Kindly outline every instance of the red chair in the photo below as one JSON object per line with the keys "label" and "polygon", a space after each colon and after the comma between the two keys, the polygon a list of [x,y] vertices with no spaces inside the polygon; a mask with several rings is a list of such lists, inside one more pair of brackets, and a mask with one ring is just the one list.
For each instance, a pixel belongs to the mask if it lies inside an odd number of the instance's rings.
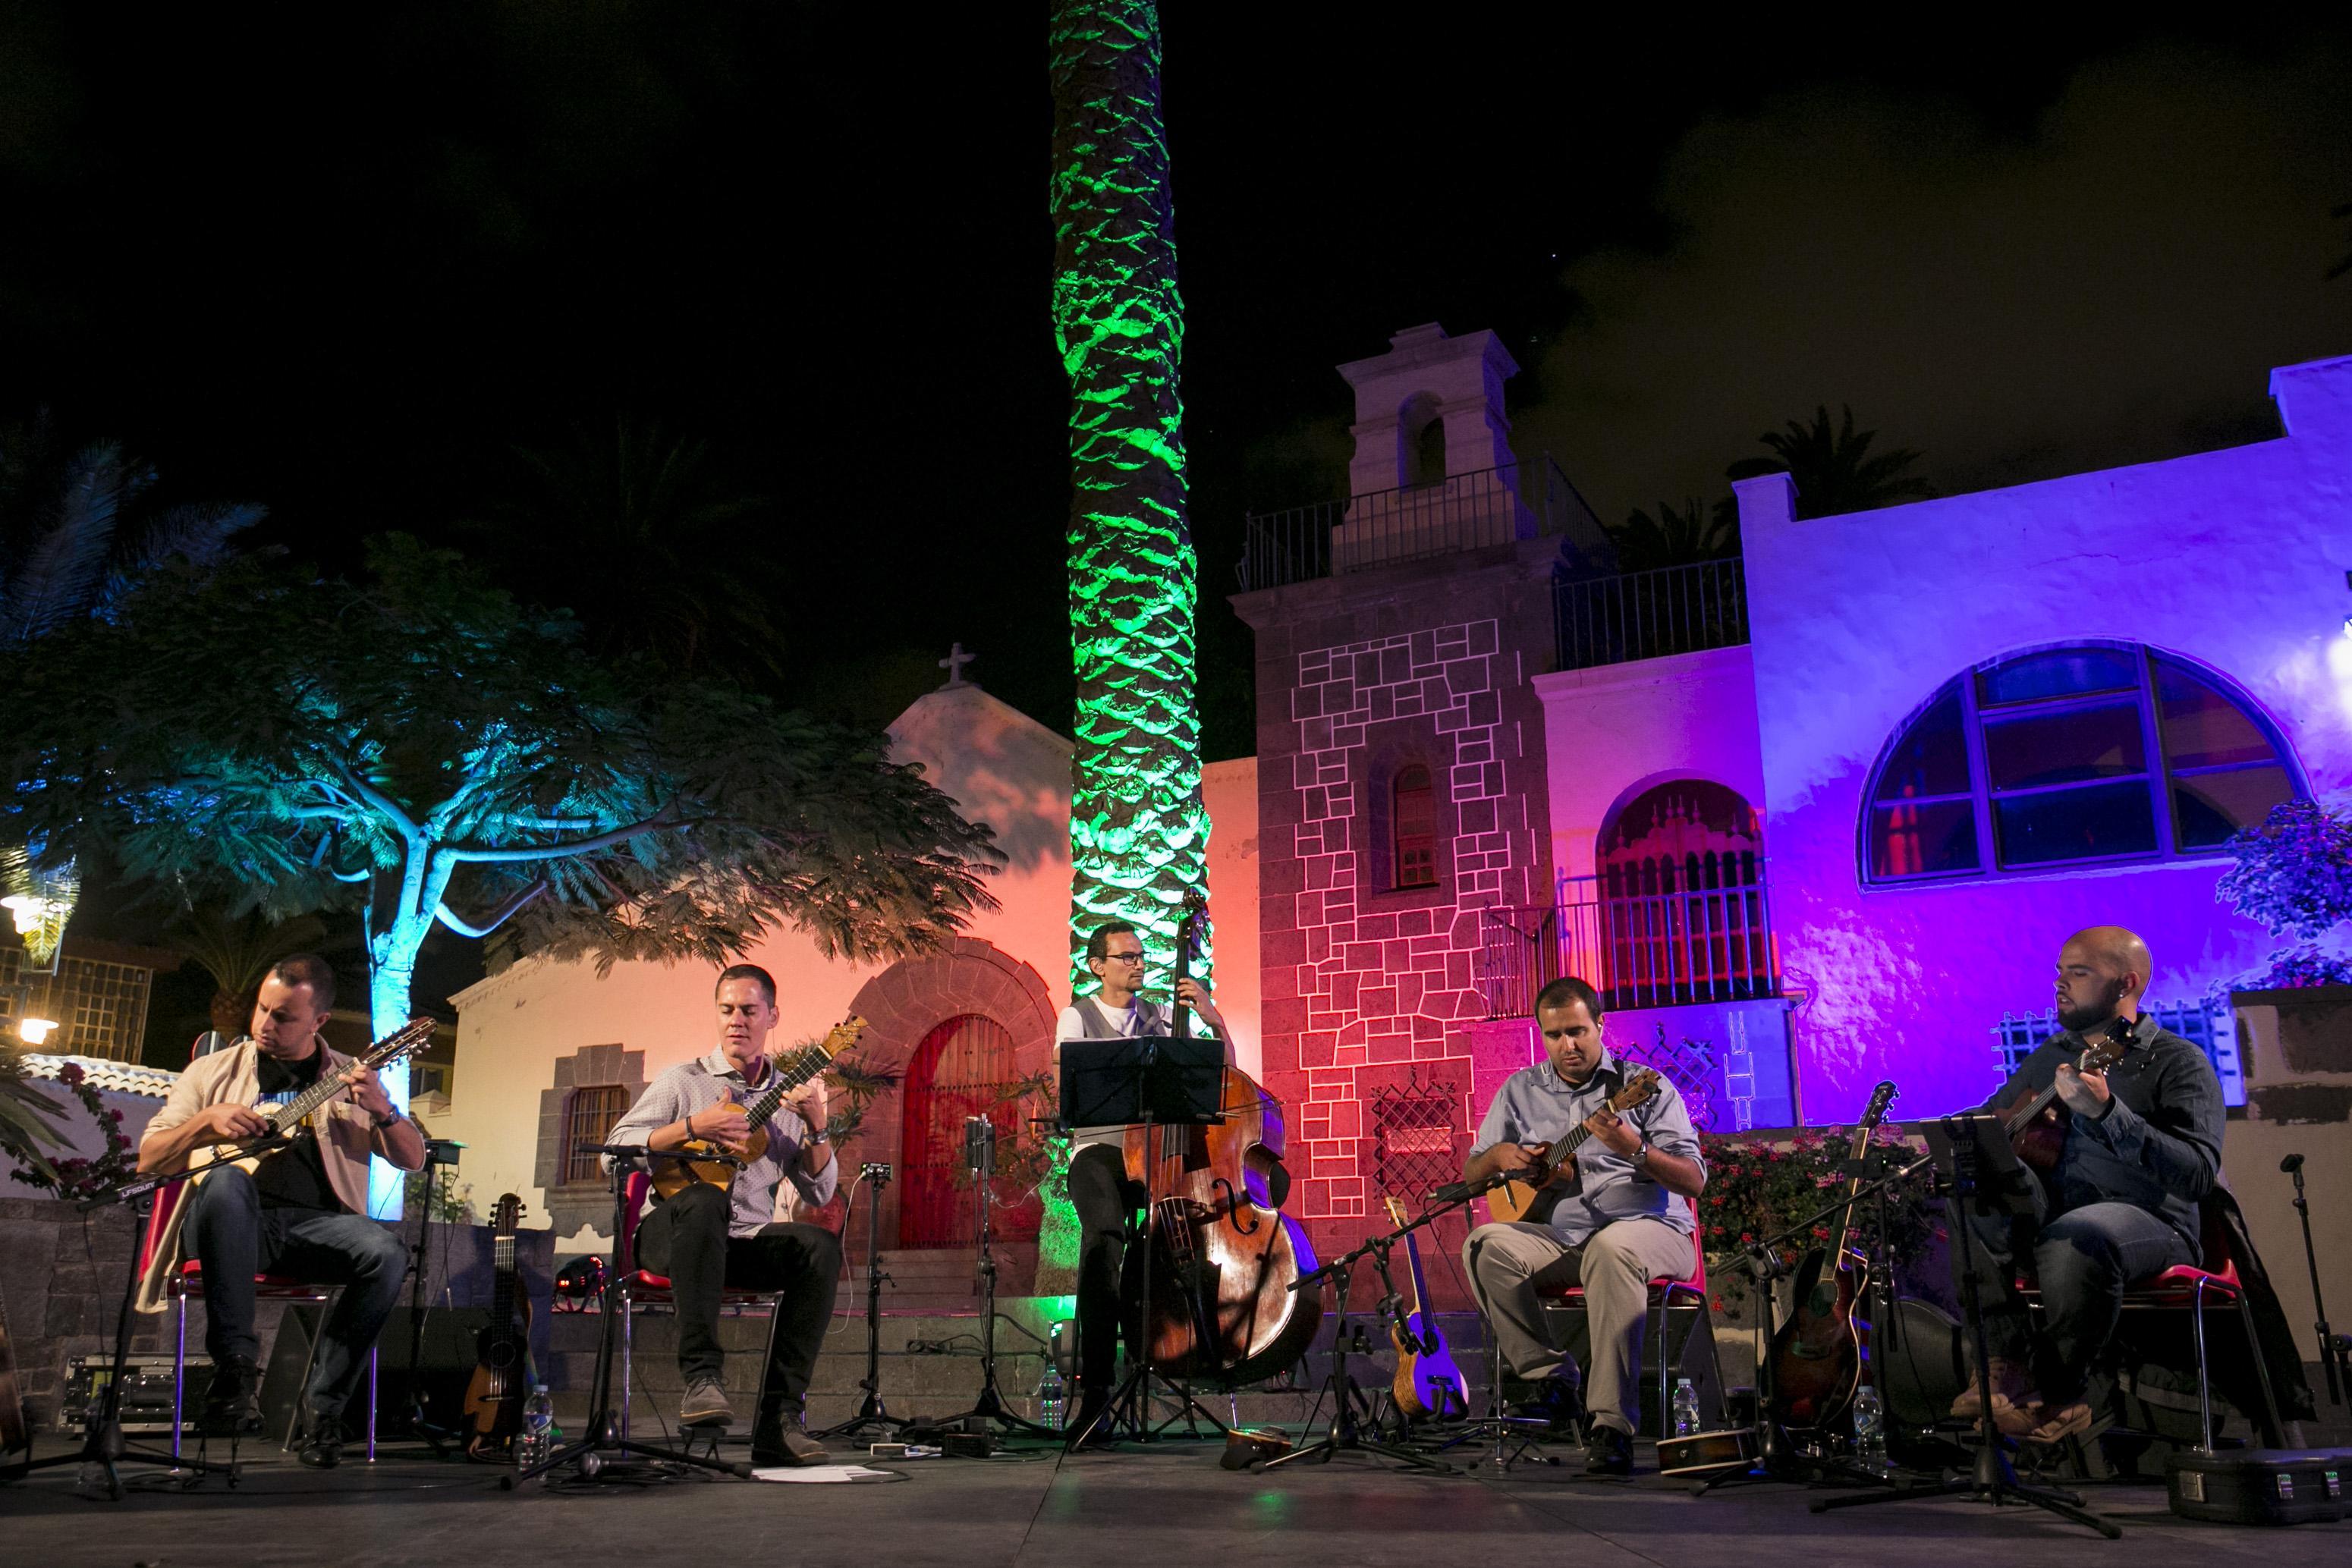
{"label": "red chair", "polygon": [[[201,1299],[201,1263],[190,1258],[164,1285],[173,1311],[173,1401],[171,1452],[175,1459],[183,1455],[187,1302],[192,1294]],[[257,1299],[322,1306],[331,1299],[331,1287],[265,1273],[256,1275]],[[143,1278],[173,1212],[184,1195],[187,1184],[176,1181],[157,1189],[140,1254],[140,1275]],[[374,1346],[369,1352],[366,1437],[368,1460],[374,1460],[377,1431],[377,1359]],[[306,1387],[310,1370],[307,1362],[302,1374]],[[285,1446],[292,1446],[290,1427]]]}
{"label": "red chair", "polygon": [[[1695,1205],[1685,1199],[1692,1210],[1694,1262],[1690,1279],[1655,1278],[1649,1282],[1653,1331],[1645,1336],[1658,1346],[1659,1436],[1672,1436],[1672,1372],[1683,1358],[1669,1353],[1669,1312],[1679,1310],[1692,1314],[1691,1327],[1685,1333],[1682,1348],[1686,1354],[1691,1333],[1705,1332],[1717,1399],[1720,1400],[1723,1383],[1718,1350],[1714,1339],[1706,1283],[1706,1262]],[[1585,1310],[1585,1291],[1581,1284],[1544,1288],[1538,1292],[1549,1318],[1552,1312],[1573,1313]],[[1675,1308],[1677,1298],[1685,1299],[1683,1307]]]}
{"label": "red chair", "polygon": [[[2212,1295],[2234,1306],[2260,1386],[2264,1442],[2271,1448],[2285,1447],[2284,1431],[2231,1246],[2231,1233],[2219,1207],[2210,1201],[2200,1204],[2200,1248],[2203,1266],[2176,1265],[2127,1288],[2121,1303],[2124,1311],[2181,1310],[2191,1312],[2199,1389],[2200,1451],[2210,1452],[2214,1434],[2205,1312],[2207,1298]],[[2021,1277],[2020,1289],[2033,1312],[2044,1311],[2037,1281]]]}
{"label": "red chair", "polygon": [[[642,1170],[630,1173],[625,1185],[623,1229],[619,1249],[621,1267],[617,1283],[622,1332],[622,1385],[620,1406],[621,1436],[627,1440],[633,1400],[633,1321],[636,1306],[676,1308],[671,1279],[637,1267],[634,1241],[650,1186],[649,1176]],[[721,1292],[721,1308],[767,1307],[772,1313],[777,1293],[726,1286]]]}

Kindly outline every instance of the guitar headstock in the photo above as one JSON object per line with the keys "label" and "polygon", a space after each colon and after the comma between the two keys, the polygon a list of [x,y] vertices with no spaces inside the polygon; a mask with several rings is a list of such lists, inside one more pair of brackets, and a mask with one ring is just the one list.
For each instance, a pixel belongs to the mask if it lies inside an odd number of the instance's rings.
{"label": "guitar headstock", "polygon": [[1883,1121],[1888,1109],[1899,1092],[1895,1082],[1890,1080],[1880,1082],[1874,1090],[1862,1119],[1861,1125],[1864,1132],[1874,1131]]}
{"label": "guitar headstock", "polygon": [[1384,1195],[1383,1203],[1393,1226],[1402,1228],[1411,1221],[1403,1202],[1393,1195]]}
{"label": "guitar headstock", "polygon": [[510,1192],[501,1195],[494,1207],[492,1221],[495,1238],[511,1237],[516,1231],[525,1208],[518,1195]]}
{"label": "guitar headstock", "polygon": [[868,1025],[868,1020],[853,1013],[833,1027],[816,1048],[828,1061],[853,1048]]}
{"label": "guitar headstock", "polygon": [[417,1017],[371,1046],[360,1059],[359,1065],[371,1070],[381,1070],[416,1053],[429,1045],[439,1024],[431,1017]]}
{"label": "guitar headstock", "polygon": [[1622,1113],[1656,1098],[1661,1087],[1660,1076],[1654,1069],[1643,1068],[1633,1074],[1607,1102],[1611,1110]]}
{"label": "guitar headstock", "polygon": [[2105,1037],[2095,1042],[2088,1042],[2075,1066],[2080,1072],[2102,1072],[2122,1061],[2131,1042],[2131,1023],[2118,1017],[2109,1021]]}

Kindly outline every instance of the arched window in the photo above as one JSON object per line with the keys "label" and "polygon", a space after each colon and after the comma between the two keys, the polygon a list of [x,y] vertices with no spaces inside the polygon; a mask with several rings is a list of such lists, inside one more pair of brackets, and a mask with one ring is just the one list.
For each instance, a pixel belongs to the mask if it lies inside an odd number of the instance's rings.
{"label": "arched window", "polygon": [[1895,736],[1872,778],[1862,829],[1864,880],[1872,883],[2036,871],[2066,865],[2210,856],[2231,834],[2306,789],[2284,744],[2256,706],[2220,674],[2136,643],[2095,643],[2021,653],[1974,668],[1939,690]]}
{"label": "arched window", "polygon": [[1424,486],[1442,484],[1448,476],[1445,426],[1443,417],[1433,413],[1416,434],[1415,443],[1413,484]]}
{"label": "arched window", "polygon": [[1394,885],[1399,889],[1433,886],[1438,883],[1436,859],[1436,809],[1430,772],[1426,767],[1415,764],[1399,769],[1392,782],[1392,813]]}

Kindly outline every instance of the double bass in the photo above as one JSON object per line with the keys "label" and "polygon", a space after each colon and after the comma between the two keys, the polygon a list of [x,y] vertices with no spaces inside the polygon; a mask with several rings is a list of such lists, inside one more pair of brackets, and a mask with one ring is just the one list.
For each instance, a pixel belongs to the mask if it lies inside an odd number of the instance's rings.
{"label": "double bass", "polygon": [[[1148,1354],[1153,1368],[1181,1380],[1229,1388],[1274,1375],[1297,1362],[1313,1338],[1322,1312],[1318,1297],[1292,1287],[1316,1266],[1311,1244],[1297,1222],[1279,1211],[1290,1182],[1281,1162],[1287,1136],[1281,1106],[1250,1077],[1229,1064],[1223,1071],[1218,1124],[1129,1128],[1125,1137],[1125,1174],[1148,1193],[1148,1222],[1139,1244],[1128,1249],[1123,1283],[1124,1334],[1131,1356]],[[1198,893],[1188,897],[1179,922],[1176,963],[1179,995],[1201,940],[1207,913]],[[1179,1001],[1174,1014],[1177,1036],[1190,1038],[1191,1014]],[[1150,1300],[1141,1299],[1145,1269],[1150,1281]]]}

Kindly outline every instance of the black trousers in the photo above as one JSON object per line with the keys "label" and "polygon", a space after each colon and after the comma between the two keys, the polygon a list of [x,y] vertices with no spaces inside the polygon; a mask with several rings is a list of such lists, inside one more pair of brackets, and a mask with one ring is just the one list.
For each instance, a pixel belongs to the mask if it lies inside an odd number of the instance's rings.
{"label": "black trousers", "polygon": [[652,1207],[636,1231],[635,1250],[640,1267],[671,1279],[677,1322],[679,1367],[686,1379],[722,1378],[724,1355],[717,1332],[723,1287],[778,1292],[759,1399],[755,1443],[763,1429],[801,1418],[814,1368],[833,1311],[842,1260],[839,1241],[832,1232],[808,1224],[770,1224],[751,1237],[730,1236],[730,1194],[715,1185],[698,1183]]}
{"label": "black trousers", "polygon": [[323,1423],[339,1418],[365,1370],[366,1356],[395,1304],[406,1270],[406,1254],[392,1228],[361,1215],[262,1206],[253,1178],[241,1168],[227,1166],[208,1175],[191,1195],[183,1230],[187,1254],[201,1261],[207,1351],[217,1365],[231,1359],[258,1360],[256,1276],[266,1271],[307,1282],[341,1285],[322,1327],[305,1396],[311,1413]]}
{"label": "black trousers", "polygon": [[1119,1145],[1100,1145],[1083,1147],[1072,1157],[1068,1179],[1069,1193],[1081,1228],[1076,1308],[1080,1341],[1082,1396],[1089,1400],[1108,1396],[1115,1383],[1126,1225],[1144,1200],[1140,1188],[1125,1176],[1123,1151]]}

